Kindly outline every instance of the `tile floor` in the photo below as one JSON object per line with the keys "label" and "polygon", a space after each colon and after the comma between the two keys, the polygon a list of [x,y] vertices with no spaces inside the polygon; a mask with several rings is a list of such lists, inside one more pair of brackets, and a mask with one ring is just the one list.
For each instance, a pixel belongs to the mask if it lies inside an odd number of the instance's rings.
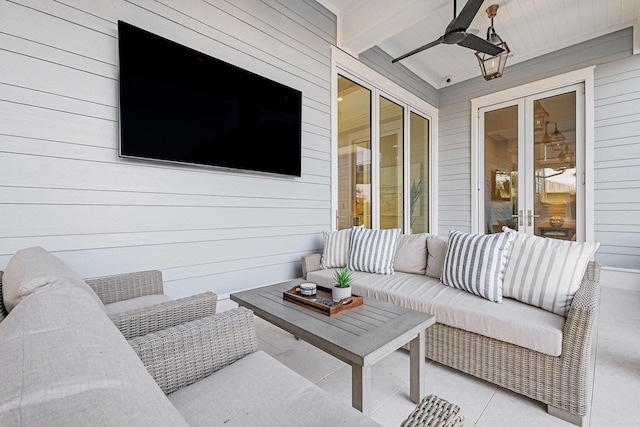
{"label": "tile floor", "polygon": [[[601,307],[594,344],[594,368],[592,402],[584,425],[592,427],[640,426],[640,292],[603,287],[601,295]],[[426,392],[435,394],[461,406],[465,417],[465,426],[492,427],[508,426],[527,427],[552,426],[567,427],[572,425],[547,414],[545,405],[426,359]],[[324,389],[350,401],[351,372],[349,366],[261,319],[256,318],[260,348]],[[408,398],[408,352],[399,350],[373,366],[373,411],[372,418],[383,426],[398,426],[413,409],[415,405]],[[222,299],[219,309],[227,309],[236,305],[232,302]]]}

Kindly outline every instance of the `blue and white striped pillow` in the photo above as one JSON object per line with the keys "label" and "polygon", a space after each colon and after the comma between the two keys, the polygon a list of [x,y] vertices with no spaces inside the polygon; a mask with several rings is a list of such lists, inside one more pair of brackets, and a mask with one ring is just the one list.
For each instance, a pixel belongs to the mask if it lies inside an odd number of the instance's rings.
{"label": "blue and white striped pillow", "polygon": [[464,233],[459,231],[451,230],[441,278],[442,283],[477,295],[494,302],[502,303],[502,291],[503,279],[510,247],[515,236],[511,233],[502,233],[485,235]]}
{"label": "blue and white striped pillow", "polygon": [[382,274],[394,274],[393,263],[397,246],[398,237],[402,229],[373,230],[362,227],[352,228],[351,247],[348,266],[350,270]]}

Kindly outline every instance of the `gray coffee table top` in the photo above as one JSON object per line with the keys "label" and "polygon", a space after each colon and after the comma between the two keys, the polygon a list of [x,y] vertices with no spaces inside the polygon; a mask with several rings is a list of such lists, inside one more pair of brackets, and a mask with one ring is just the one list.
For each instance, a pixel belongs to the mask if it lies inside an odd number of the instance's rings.
{"label": "gray coffee table top", "polygon": [[435,317],[429,314],[405,308],[370,298],[364,298],[362,305],[330,317],[283,299],[282,293],[306,281],[298,279],[277,284],[230,294],[231,300],[252,310],[258,316],[302,339],[352,366],[352,402],[354,407],[369,415],[371,410],[370,399],[371,365],[408,343],[410,348],[410,363],[411,397],[414,402],[418,402],[424,395],[424,380],[422,367],[424,363],[424,335],[425,329],[435,323]]}

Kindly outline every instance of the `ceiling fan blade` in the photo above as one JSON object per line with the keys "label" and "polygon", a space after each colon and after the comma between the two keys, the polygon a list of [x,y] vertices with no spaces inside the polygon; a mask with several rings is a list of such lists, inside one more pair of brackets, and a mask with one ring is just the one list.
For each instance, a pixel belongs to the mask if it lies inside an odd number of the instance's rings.
{"label": "ceiling fan blade", "polygon": [[463,40],[458,43],[458,45],[479,51],[487,54],[493,56],[503,53],[504,49],[491,43],[486,40],[472,34],[467,34]]}
{"label": "ceiling fan blade", "polygon": [[410,56],[420,52],[437,45],[441,44],[444,40],[444,36],[441,36],[441,37],[434,41],[416,49],[409,52],[403,55],[392,60],[392,64],[403,59]]}
{"label": "ceiling fan blade", "polygon": [[468,0],[459,15],[451,22],[447,28],[447,32],[455,30],[467,30],[476,15],[482,4],[484,0]]}

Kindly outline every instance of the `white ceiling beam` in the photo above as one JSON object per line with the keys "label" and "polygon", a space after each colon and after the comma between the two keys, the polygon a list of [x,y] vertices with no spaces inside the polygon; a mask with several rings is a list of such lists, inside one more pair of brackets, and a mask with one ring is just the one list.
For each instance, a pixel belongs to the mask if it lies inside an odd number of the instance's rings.
{"label": "white ceiling beam", "polygon": [[441,7],[449,4],[450,0],[367,0],[363,2],[353,1],[343,10],[337,18],[338,32],[338,47],[352,55],[356,56],[418,22]]}

